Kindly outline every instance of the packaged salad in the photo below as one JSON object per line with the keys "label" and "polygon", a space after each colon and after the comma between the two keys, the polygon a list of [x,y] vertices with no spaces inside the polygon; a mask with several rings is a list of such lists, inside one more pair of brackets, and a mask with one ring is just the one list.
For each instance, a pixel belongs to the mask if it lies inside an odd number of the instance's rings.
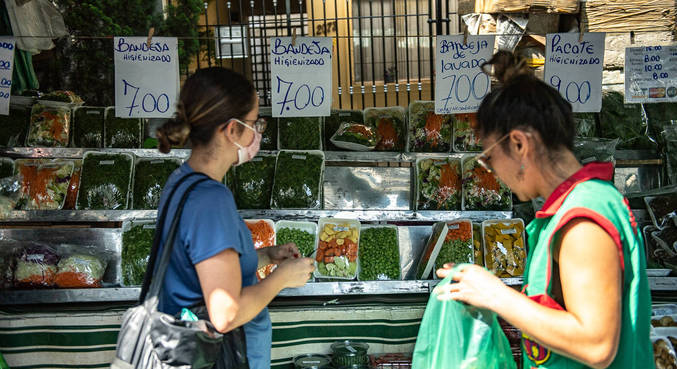
{"label": "packaged salad", "polygon": [[16,172],[20,180],[22,188],[22,208],[26,210],[58,210],[63,208],[74,167],[73,161],[60,160],[18,159],[16,162]]}
{"label": "packaged salad", "polygon": [[431,159],[418,159],[416,167],[417,183],[417,210],[461,210],[461,165],[460,160],[449,158],[443,158]]}
{"label": "packaged salad", "polygon": [[65,103],[76,105],[80,105],[83,104],[83,100],[77,95],[73,91],[59,90],[55,90],[40,96],[40,101],[49,101]]}
{"label": "packaged salad", "polygon": [[82,170],[83,159],[76,159],[78,160],[73,160],[74,164],[73,174],[72,175],[69,183],[67,192],[66,197],[63,208],[65,210],[75,210],[76,207],[77,195],[79,189]]}
{"label": "packaged salad", "polygon": [[377,136],[371,128],[364,125],[352,122],[343,123],[339,129],[331,139],[331,143],[335,146],[344,149],[354,151],[370,151],[375,148],[377,141]]}
{"label": "packaged salad", "polygon": [[401,107],[389,107],[387,108],[368,108],[364,110],[364,120],[366,125],[375,129],[379,140],[375,149],[377,151],[392,151],[399,152],[403,151],[405,147],[406,131],[406,118],[405,109]]}
{"label": "packaged salad", "polygon": [[524,237],[524,225],[522,219],[508,219],[504,220],[490,220],[482,222],[482,230],[485,248],[485,267],[499,277],[505,278],[522,276],[524,272],[526,259],[526,247]]}
{"label": "packaged salad", "polygon": [[25,145],[28,131],[29,123],[31,119],[31,106],[20,106],[10,105],[9,115],[0,115],[0,125],[2,128],[0,131],[0,146],[7,147],[20,147]]}
{"label": "packaged salad", "polygon": [[277,123],[278,119],[272,117],[272,112],[270,107],[259,107],[259,117],[264,118],[267,123],[266,130],[262,134],[261,144],[260,149],[262,150],[273,151],[278,149],[278,132]]}
{"label": "packaged salad", "polygon": [[596,113],[574,113],[574,122],[576,130],[576,137],[596,137],[597,120],[596,116],[599,115]]}
{"label": "packaged salad", "polygon": [[369,226],[361,228],[359,243],[360,247],[359,258],[359,275],[358,279],[362,281],[379,280],[401,280],[400,259],[398,229],[396,226]]}
{"label": "packaged salad", "polygon": [[87,152],[84,156],[80,185],[78,193],[76,206],[78,210],[126,210],[128,206],[128,201],[132,176],[134,158],[128,153],[111,154],[98,152]]}
{"label": "packaged salad", "polygon": [[335,135],[343,123],[363,124],[364,122],[363,112],[360,110],[336,110],[332,109],[329,117],[325,117],[324,122],[324,146],[327,151],[338,151],[342,150],[340,147],[336,146],[331,142],[331,138]]}
{"label": "packaged salad", "polygon": [[270,208],[271,193],[273,188],[276,160],[276,156],[260,154],[248,162],[238,166],[235,172],[235,179],[237,190],[235,198],[238,209],[266,209]]}
{"label": "packaged salad", "polygon": [[576,138],[574,144],[574,154],[581,164],[585,165],[591,162],[615,162],[614,157],[616,151],[616,147],[619,141],[618,139],[590,138]]}
{"label": "packaged salad", "polygon": [[70,107],[62,103],[44,102],[40,102],[32,106],[30,123],[28,136],[26,142],[27,146],[34,147],[64,147],[68,146],[71,120],[71,112]]}
{"label": "packaged salad", "polygon": [[123,225],[121,261],[122,277],[122,285],[129,287],[142,285],[149,260],[151,249],[153,244],[155,229],[155,221],[147,220],[149,221],[127,221]]}
{"label": "packaged salad", "polygon": [[271,208],[276,209],[319,209],[322,205],[321,198],[323,171],[324,173],[324,153],[320,151],[311,151],[307,152],[297,151],[279,151],[277,159],[273,189],[271,199]]}
{"label": "packaged salad", "polygon": [[73,135],[73,144],[75,147],[88,148],[99,148],[103,147],[104,122],[105,110],[103,107],[79,107],[74,110]]}
{"label": "packaged salad", "polygon": [[605,91],[602,96],[602,105],[600,115],[600,129],[599,136],[603,138],[616,139],[620,139],[617,149],[630,150],[655,149],[655,145],[647,135],[647,126],[644,120],[640,104],[625,104],[623,94],[615,91]]}
{"label": "packaged salad", "polygon": [[40,245],[32,245],[23,249],[17,259],[14,277],[16,287],[23,288],[31,288],[50,287],[54,286],[58,263],[60,258],[54,249],[49,247]]}
{"label": "packaged salad", "polygon": [[161,159],[152,159],[147,158],[143,159],[139,159],[135,165],[132,198],[133,209],[141,210],[142,209],[157,209],[159,203],[163,188],[169,177],[181,164],[181,160],[173,158]]}
{"label": "packaged salad", "polygon": [[407,146],[407,151],[412,152],[449,152],[451,148],[452,124],[453,119],[451,115],[441,115],[435,114],[434,101],[414,101],[409,106],[409,132]]}
{"label": "packaged salad", "polygon": [[456,152],[477,152],[482,151],[481,143],[475,134],[474,129],[477,125],[477,113],[467,113],[465,114],[456,114],[453,125],[453,150]]}
{"label": "packaged salad", "polygon": [[119,118],[115,117],[115,107],[107,107],[105,114],[104,135],[106,148],[140,148],[142,143],[143,129],[143,120],[138,118]]}
{"label": "packaged salad", "polygon": [[474,263],[474,258],[473,235],[472,224],[470,220],[459,220],[455,221],[447,222],[448,231],[445,237],[441,248],[435,260],[434,270],[438,270],[448,263],[460,264],[463,263]]}
{"label": "packaged salad", "polygon": [[102,281],[106,267],[106,262],[99,258],[91,255],[83,254],[74,254],[66,257],[62,257],[57,266],[57,271],[55,279],[56,286],[60,288],[94,288],[102,286]]}
{"label": "packaged salad", "polygon": [[322,137],[321,133],[322,127],[322,117],[287,117],[278,119],[278,138],[279,142],[278,146],[280,150],[322,150]]}
{"label": "packaged salad", "polygon": [[352,280],[357,277],[357,263],[360,234],[360,222],[355,220],[321,218],[318,223],[319,239],[315,257],[316,263],[315,278],[326,279]]}
{"label": "packaged salad", "polygon": [[484,266],[484,248],[482,234],[482,228],[481,224],[474,223],[472,224],[473,230],[473,240],[474,256],[475,264],[480,266]]}
{"label": "packaged salad", "polygon": [[504,211],[509,211],[512,207],[512,195],[510,189],[497,178],[494,174],[489,172],[477,162],[476,157],[469,157],[463,160],[463,210]]}
{"label": "packaged salad", "polygon": [[[246,220],[245,223],[251,233],[255,249],[260,249],[262,248],[276,246],[276,235],[274,223],[273,224],[272,220],[265,219],[261,220]],[[277,266],[273,264],[257,269],[257,276],[259,280],[264,279],[274,271]]]}

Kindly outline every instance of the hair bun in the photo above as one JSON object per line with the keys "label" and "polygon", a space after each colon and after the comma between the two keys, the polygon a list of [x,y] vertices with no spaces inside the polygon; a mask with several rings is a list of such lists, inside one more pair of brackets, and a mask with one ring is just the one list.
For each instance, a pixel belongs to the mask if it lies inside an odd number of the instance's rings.
{"label": "hair bun", "polygon": [[172,146],[184,146],[190,135],[191,129],[190,125],[186,118],[185,110],[182,104],[178,104],[177,110],[175,118],[171,119],[157,129],[156,133],[159,144],[159,151],[163,153],[169,153]]}
{"label": "hair bun", "polygon": [[[527,65],[526,60],[522,57],[517,55],[510,51],[500,50],[488,61],[482,64],[481,68],[486,73],[494,77],[502,84],[506,84],[520,76],[529,76],[534,77],[534,74],[531,68]],[[493,72],[487,69],[493,65]]]}

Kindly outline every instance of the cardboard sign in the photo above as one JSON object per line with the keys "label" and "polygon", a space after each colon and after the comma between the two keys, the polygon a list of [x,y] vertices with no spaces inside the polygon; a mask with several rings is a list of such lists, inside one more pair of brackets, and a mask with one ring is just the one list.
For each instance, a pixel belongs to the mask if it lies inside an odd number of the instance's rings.
{"label": "cardboard sign", "polygon": [[440,114],[452,114],[476,112],[481,102],[490,90],[490,77],[482,71],[481,65],[490,59],[494,51],[495,36],[484,35],[476,36],[468,36],[465,44],[463,34],[453,36],[437,36],[436,43],[435,113]]}
{"label": "cardboard sign", "polygon": [[114,37],[115,87],[115,116],[123,118],[171,118],[176,110],[176,105],[179,88],[179,79],[178,46],[177,38],[159,37],[152,38],[149,48],[146,37]]}
{"label": "cardboard sign", "polygon": [[293,43],[291,37],[273,37],[271,41],[271,47],[270,58],[271,62],[272,112],[273,117],[308,117],[329,116],[332,102],[332,42],[330,38],[304,37],[296,37]]}
{"label": "cardboard sign", "polygon": [[12,37],[0,37],[0,115],[9,115],[9,109],[14,63],[15,39]]}
{"label": "cardboard sign", "polygon": [[581,42],[579,33],[558,33],[547,35],[546,48],[545,81],[559,91],[562,97],[566,99],[572,106],[574,112],[599,112],[601,108],[602,82],[605,42],[605,33],[585,33]]}
{"label": "cardboard sign", "polygon": [[673,102],[677,101],[677,46],[650,46],[646,47],[638,47],[626,48],[625,65],[625,103],[642,103]]}

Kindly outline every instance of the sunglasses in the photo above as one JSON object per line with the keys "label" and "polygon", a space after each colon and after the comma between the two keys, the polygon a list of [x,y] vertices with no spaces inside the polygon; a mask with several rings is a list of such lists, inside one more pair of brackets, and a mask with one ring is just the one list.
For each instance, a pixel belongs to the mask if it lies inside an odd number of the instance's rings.
{"label": "sunglasses", "polygon": [[476,160],[488,173],[493,173],[494,171],[490,164],[491,157],[489,154],[497,145],[509,137],[509,134],[506,134],[486,149],[479,154],[475,156],[473,160]]}
{"label": "sunglasses", "polygon": [[[237,122],[255,130],[256,132],[261,133],[261,134],[265,132],[267,125],[267,120],[262,117],[257,118],[259,119],[253,120],[241,120],[234,118],[232,119]],[[250,126],[245,122],[253,122],[253,126]]]}

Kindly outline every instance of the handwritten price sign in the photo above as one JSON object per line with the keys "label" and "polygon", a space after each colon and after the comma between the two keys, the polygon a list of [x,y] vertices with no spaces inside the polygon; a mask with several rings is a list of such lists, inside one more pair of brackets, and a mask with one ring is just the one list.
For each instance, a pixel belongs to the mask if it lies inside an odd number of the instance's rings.
{"label": "handwritten price sign", "polygon": [[673,102],[677,101],[677,46],[649,46],[641,47],[626,48],[625,71],[626,87],[625,99],[626,103],[640,103]]}
{"label": "handwritten price sign", "polygon": [[332,102],[332,42],[330,38],[297,37],[294,45],[290,37],[271,38],[271,67],[272,109],[273,117],[306,117],[329,116]]}
{"label": "handwritten price sign", "polygon": [[15,39],[11,37],[0,37],[0,115],[9,115],[9,109],[12,81],[12,76],[14,64]]}
{"label": "handwritten price sign", "polygon": [[494,48],[495,36],[469,36],[465,44],[462,35],[455,36],[438,36],[436,40],[437,46],[436,50],[435,109],[436,114],[451,114],[476,112],[481,102],[490,90],[490,77],[482,71],[481,65],[492,57]]}
{"label": "handwritten price sign", "polygon": [[146,37],[114,37],[115,86],[115,111],[116,117],[127,118],[168,118],[173,116],[179,88],[178,67],[178,43],[176,38],[157,37],[153,38],[149,48]]}
{"label": "handwritten price sign", "polygon": [[605,41],[605,33],[586,33],[580,42],[579,34],[573,33],[547,34],[546,49],[545,81],[558,90],[562,96],[571,104],[574,112],[599,112],[601,108],[602,81]]}

